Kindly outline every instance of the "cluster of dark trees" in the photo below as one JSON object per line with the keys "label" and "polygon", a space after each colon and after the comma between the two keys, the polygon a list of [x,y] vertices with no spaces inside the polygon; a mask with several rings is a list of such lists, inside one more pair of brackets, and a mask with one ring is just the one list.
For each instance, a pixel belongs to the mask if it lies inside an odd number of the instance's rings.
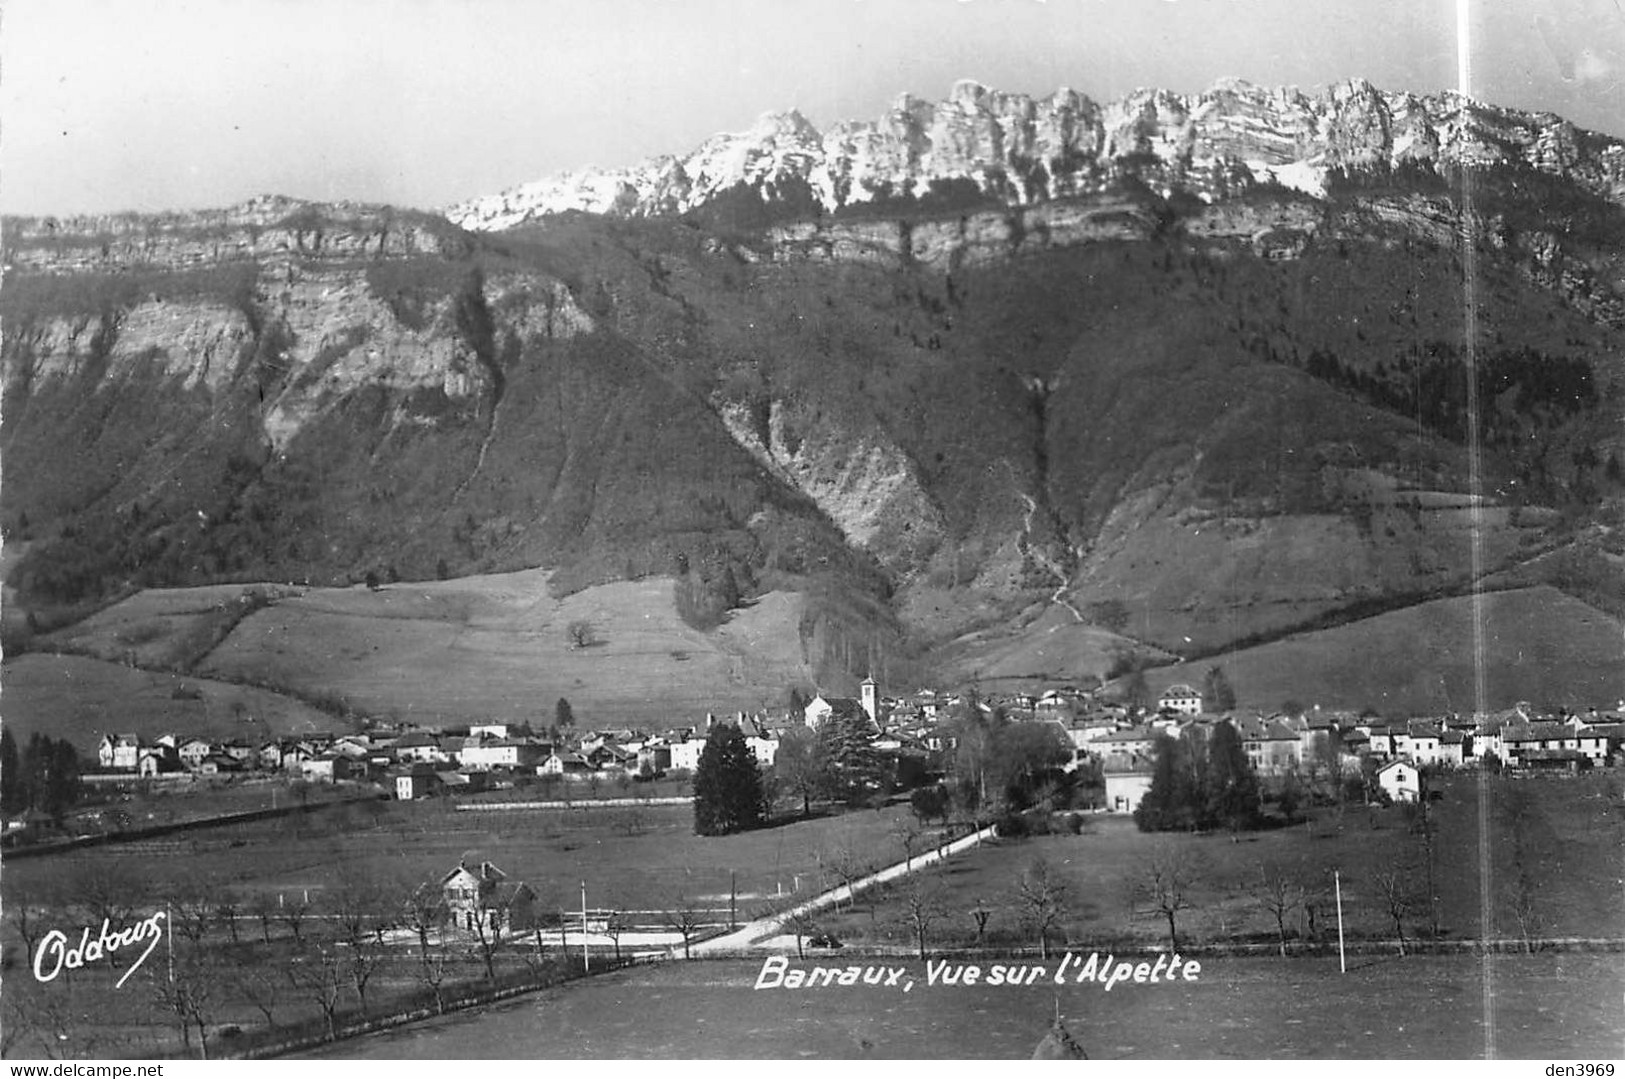
{"label": "cluster of dark trees", "polygon": [[[772,789],[800,800],[803,816],[811,816],[814,802],[838,802],[852,807],[879,804],[897,790],[913,790],[912,803],[921,819],[1007,820],[1033,809],[1063,809],[1092,801],[1089,785],[1099,786],[1099,776],[1086,770],[1068,771],[1074,752],[1064,733],[1055,724],[1012,721],[999,709],[984,709],[972,694],[942,726],[952,746],[941,762],[941,783],[930,781],[935,771],[921,755],[887,753],[876,747],[879,732],[863,713],[833,714],[817,728],[795,727],[782,736],[771,776]],[[737,727],[715,727],[701,756],[694,779],[696,832],[705,835],[726,834],[761,824],[766,816],[768,784]]]}
{"label": "cluster of dark trees", "polygon": [[81,770],[77,750],[65,739],[55,739],[35,731],[20,753],[9,730],[0,730],[0,811],[8,817],[32,809],[58,819],[79,799]]}
{"label": "cluster of dark trees", "polygon": [[[1312,350],[1304,367],[1307,373],[1396,413],[1414,419],[1459,445],[1467,443],[1474,420],[1484,445],[1511,455],[1527,474],[1527,482],[1539,483],[1543,498],[1559,494],[1543,453],[1554,432],[1596,408],[1600,401],[1591,367],[1584,359],[1545,353],[1530,347],[1487,351],[1470,368],[1456,343],[1431,341],[1418,344],[1389,363],[1381,360],[1368,370],[1347,364],[1329,350]],[[1599,470],[1609,482],[1618,482],[1620,467],[1616,456],[1605,462],[1593,453],[1575,456],[1572,494],[1585,500],[1593,496]],[[1469,401],[1477,399],[1477,412],[1469,409]]]}
{"label": "cluster of dark trees", "polygon": [[1075,754],[1069,740],[1056,724],[1010,720],[1000,708],[986,709],[971,693],[943,727],[954,743],[946,768],[946,785],[952,806],[973,820],[1007,820],[1033,808],[1065,809],[1079,799],[1086,777],[1065,770]]}
{"label": "cluster of dark trees", "polygon": [[1237,831],[1258,827],[1262,820],[1260,783],[1235,729],[1230,723],[1217,723],[1203,733],[1201,728],[1188,729],[1177,738],[1166,733],[1157,738],[1152,784],[1133,815],[1141,831],[1204,830],[1224,827]]}
{"label": "cluster of dark trees", "polygon": [[[780,789],[802,801],[803,816],[811,815],[813,801],[834,801],[857,807],[885,799],[896,788],[913,786],[924,777],[924,764],[916,758],[885,753],[876,748],[878,732],[864,714],[833,714],[818,728],[793,728],[782,737],[773,770]],[[792,696],[792,712],[798,711],[799,695]]]}

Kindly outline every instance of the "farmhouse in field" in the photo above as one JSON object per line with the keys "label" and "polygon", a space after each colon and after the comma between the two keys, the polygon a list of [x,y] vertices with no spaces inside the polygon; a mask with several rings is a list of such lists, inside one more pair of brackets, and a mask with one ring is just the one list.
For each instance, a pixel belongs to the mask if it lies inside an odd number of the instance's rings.
{"label": "farmhouse in field", "polygon": [[454,928],[471,933],[497,934],[521,931],[535,927],[535,892],[525,882],[509,883],[506,874],[488,861],[465,860],[441,878],[440,888],[448,919]]}
{"label": "farmhouse in field", "polygon": [[1415,802],[1420,800],[1422,794],[1420,772],[1415,765],[1405,760],[1394,760],[1377,770],[1376,779],[1379,787],[1395,802]]}

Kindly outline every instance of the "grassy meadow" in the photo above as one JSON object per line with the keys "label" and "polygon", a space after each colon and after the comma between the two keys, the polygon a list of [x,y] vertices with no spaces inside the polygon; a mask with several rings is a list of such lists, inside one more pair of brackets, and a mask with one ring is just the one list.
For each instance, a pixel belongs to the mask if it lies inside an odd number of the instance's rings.
{"label": "grassy meadow", "polygon": [[[673,920],[688,922],[697,938],[726,928],[732,911],[742,922],[774,906],[838,883],[830,864],[846,852],[859,861],[886,860],[903,808],[791,822],[737,836],[707,839],[694,835],[692,810],[685,806],[457,812],[447,800],[410,803],[377,801],[257,822],[211,827],[9,863],[0,890],[8,986],[3,1019],[24,1056],[41,1051],[34,1035],[59,1023],[71,1040],[47,1047],[51,1056],[172,1055],[181,1051],[174,1015],[164,1010],[155,957],[121,990],[115,983],[132,961],[125,955],[42,985],[25,976],[34,941],[53,927],[73,935],[109,915],[116,929],[166,909],[172,920],[177,961],[204,972],[210,1029],[265,1030],[269,1016],[282,1029],[320,1021],[319,997],[288,982],[287,972],[308,972],[327,955],[351,955],[341,937],[346,897],[363,893],[370,908],[389,920],[401,919],[413,890],[437,882],[464,858],[490,859],[514,881],[532,886],[543,919],[579,908],[583,883],[592,909],[623,911],[625,925],[674,936]],[[372,953],[376,976],[369,983],[371,1006],[424,991],[422,953],[411,929],[397,929]],[[497,979],[534,976],[559,958],[555,932],[508,940],[491,957]],[[434,943],[435,969],[451,987],[479,988],[489,976],[476,941],[453,935]],[[349,980],[346,958],[332,985],[342,1012],[353,1015],[365,1006]]]}
{"label": "grassy meadow", "polygon": [[[901,958],[916,983],[910,993],[864,985],[795,991],[753,989],[762,962],[742,960],[673,963],[616,972],[516,1001],[326,1047],[315,1055],[326,1059],[535,1058],[1021,1059],[1030,1056],[1059,1011],[1070,1033],[1094,1060],[1186,1058],[1211,1059],[1531,1058],[1604,1059],[1621,1055],[1625,977],[1615,955],[1546,954],[1538,956],[1361,958],[1340,975],[1335,958],[1204,960],[1197,982],[1134,986],[1067,985],[926,987],[922,962]],[[864,962],[823,956],[803,964]],[[1486,1014],[1483,988],[1487,978],[1495,989]]]}
{"label": "grassy meadow", "polygon": [[66,739],[92,761],[102,733],[136,732],[150,739],[166,732],[256,742],[283,734],[347,730],[342,720],[299,699],[262,688],[200,677],[129,667],[121,663],[83,656],[32,653],[8,658],[0,674],[3,681],[3,721],[21,745],[35,732]]}
{"label": "grassy meadow", "polygon": [[[1264,873],[1283,875],[1297,894],[1307,894],[1316,906],[1313,940],[1322,945],[1336,941],[1334,871],[1340,874],[1346,936],[1354,941],[1395,939],[1393,919],[1378,877],[1396,871],[1409,899],[1401,920],[1410,941],[1430,935],[1432,918],[1426,896],[1427,856],[1415,816],[1405,808],[1347,807],[1341,817],[1329,806],[1301,825],[1241,834],[1143,834],[1127,817],[1089,817],[1083,833],[991,841],[976,854],[924,875],[922,885],[940,913],[927,938],[939,947],[974,945],[978,941],[971,911],[980,901],[992,910],[981,944],[1003,948],[1039,946],[1017,892],[1017,881],[1041,858],[1066,888],[1065,913],[1049,932],[1050,946],[1131,943],[1147,949],[1168,944],[1167,922],[1138,889],[1154,854],[1179,863],[1193,881],[1175,920],[1182,943],[1204,945],[1250,942],[1278,947],[1277,923],[1261,900]],[[1625,939],[1625,909],[1619,902],[1620,881],[1625,878],[1625,781],[1613,773],[1570,778],[1483,778],[1465,772],[1449,780],[1431,811],[1435,830],[1433,878],[1441,940],[1481,937],[1481,903],[1489,901],[1492,937],[1518,940],[1518,879],[1525,875],[1538,916],[1532,928],[1536,937]],[[907,946],[915,940],[909,918],[909,887],[867,897],[820,924],[844,941]],[[1301,901],[1286,916],[1289,949],[1312,935],[1307,914]],[[1480,794],[1488,821],[1486,862],[1480,859]]]}
{"label": "grassy meadow", "polygon": [[[169,657],[182,657],[189,683],[277,687],[292,697],[403,720],[452,724],[488,719],[550,721],[557,698],[569,699],[580,725],[694,724],[707,714],[782,705],[787,685],[808,683],[801,638],[802,598],[777,591],[756,599],[710,633],[691,628],[675,612],[672,577],[656,577],[589,588],[558,600],[549,591],[546,571],[525,571],[452,580],[387,584],[379,589],[233,586],[139,592],[43,642],[97,659],[175,666]],[[86,725],[79,715],[114,711],[122,694],[100,690],[122,677],[159,686],[176,682],[171,676],[130,671],[123,677],[88,659],[60,660],[26,654],[6,666],[7,686],[23,686],[16,716],[25,726],[68,733]],[[154,734],[164,730],[211,730],[200,716],[178,707],[156,718],[141,710],[115,729]],[[273,597],[220,627],[222,605],[229,606],[250,587]],[[591,643],[576,648],[567,630],[577,621],[591,624]],[[81,674],[73,679],[50,674],[69,668]],[[245,686],[243,698],[266,696]],[[55,698],[63,715],[50,712]]]}
{"label": "grassy meadow", "polygon": [[1177,681],[1199,686],[1207,668],[1221,663],[1243,707],[1271,710],[1290,698],[1327,708],[1406,713],[1468,712],[1475,708],[1475,672],[1483,668],[1490,707],[1501,707],[1523,698],[1537,705],[1604,706],[1625,698],[1625,622],[1547,585],[1482,595],[1484,655],[1474,656],[1474,600],[1470,596],[1435,600],[1332,628],[1296,634],[1273,642],[1147,673],[1153,693]]}
{"label": "grassy meadow", "polygon": [[203,883],[213,892],[233,894],[246,903],[258,894],[311,895],[313,901],[350,874],[389,884],[405,895],[413,886],[439,878],[471,851],[499,866],[513,880],[527,882],[539,893],[543,907],[579,905],[579,884],[586,882],[591,906],[655,912],[686,901],[712,912],[726,911],[731,890],[736,888],[741,916],[781,897],[839,883],[828,863],[843,847],[875,862],[901,854],[889,836],[908,811],[902,807],[796,821],[738,836],[711,838],[694,836],[692,810],[686,806],[519,811],[455,811],[449,801],[360,803],[315,814],[195,830],[172,836],[108,845],[59,856],[21,860],[6,868],[5,894],[9,900],[69,901],[88,876],[117,876],[155,900],[177,887]]}
{"label": "grassy meadow", "polygon": [[[1133,889],[1152,853],[1180,860],[1194,880],[1178,917],[1181,947],[1203,951],[1204,981],[1105,994],[1100,987],[946,990],[865,997],[853,989],[804,998],[749,990],[750,964],[705,962],[620,974],[334,1049],[334,1055],[670,1056],[1025,1056],[1058,1002],[1099,1056],[1477,1056],[1493,1037],[1498,1055],[1603,1051],[1616,1028],[1615,954],[1545,952],[1540,943],[1559,938],[1625,940],[1618,890],[1625,866],[1625,791],[1615,773],[1570,778],[1453,777],[1431,811],[1439,935],[1444,941],[1478,937],[1481,904],[1491,909],[1491,935],[1517,944],[1527,929],[1534,955],[1401,954],[1377,877],[1396,871],[1410,903],[1401,915],[1409,942],[1431,936],[1425,851],[1415,815],[1402,808],[1321,807],[1303,824],[1243,835],[1142,835],[1127,819],[1090,815],[1080,833],[994,840],[916,878],[933,914],[929,950],[987,964],[993,951],[1041,962],[1015,886],[1039,859],[1064,886],[1063,913],[1047,938],[1051,949],[1151,952],[1167,948],[1165,923]],[[575,910],[584,882],[590,907],[626,911],[631,926],[669,927],[676,911],[703,927],[722,928],[734,900],[741,921],[841,882],[841,870],[900,861],[913,816],[902,806],[815,818],[721,839],[695,837],[689,807],[457,811],[449,801],[374,802],[19,861],[5,868],[8,962],[23,958],[17,911],[33,911],[32,933],[93,920],[95,897],[114,892],[132,920],[158,907],[229,903],[235,924],[214,917],[191,953],[215,957],[242,977],[306,961],[337,934],[346,891],[362,881],[396,902],[467,857],[484,858],[536,889],[543,912]],[[843,952],[808,951],[808,963],[881,952],[886,962],[916,965],[908,910],[915,883],[903,881],[816,919],[849,947]],[[140,1043],[142,1053],[176,1051],[162,1012],[137,1016],[136,996],[113,993],[115,969],[96,969],[54,998],[55,985],[29,986],[16,1007],[65,1002],[106,1019],[98,1052]],[[418,948],[409,931],[381,949],[375,992],[414,992]],[[1259,899],[1265,870],[1285,875],[1298,902],[1287,916],[1289,958],[1278,958],[1275,923]],[[234,983],[216,999],[211,1023],[254,1026],[256,989]],[[505,978],[532,969],[558,942],[546,936],[509,943],[497,963]],[[1327,949],[1336,934],[1331,872],[1340,871],[1352,970],[1342,979]],[[310,1022],[318,1015],[309,996],[277,988],[278,1023]],[[593,1008],[631,1014],[564,1035],[551,1016],[591,1014]],[[484,971],[467,942],[446,954],[466,984],[480,983]],[[1495,978],[1493,1029],[1485,1033],[1482,978]],[[1365,1010],[1322,1010],[1322,1004],[1379,993]],[[302,934],[280,912],[309,905]],[[980,941],[970,911],[981,905],[991,912]],[[998,1034],[966,1030],[965,1015],[984,1019]],[[1221,954],[1237,942],[1259,946],[1249,958]],[[1518,910],[1531,899],[1538,916],[1526,926]],[[346,1009],[361,998],[337,982]],[[1319,1018],[1298,1010],[1312,996]],[[1443,1008],[1427,1022],[1408,1016]],[[1311,927],[1302,898],[1318,911]]]}

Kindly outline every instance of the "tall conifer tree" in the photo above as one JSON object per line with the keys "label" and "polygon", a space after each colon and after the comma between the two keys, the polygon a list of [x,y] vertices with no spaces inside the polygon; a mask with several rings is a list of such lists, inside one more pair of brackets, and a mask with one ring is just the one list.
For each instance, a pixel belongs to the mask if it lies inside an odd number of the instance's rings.
{"label": "tall conifer tree", "polygon": [[700,756],[693,782],[695,830],[698,835],[709,836],[730,834],[759,826],[765,817],[764,795],[758,764],[741,731],[733,725],[723,724],[713,729]]}

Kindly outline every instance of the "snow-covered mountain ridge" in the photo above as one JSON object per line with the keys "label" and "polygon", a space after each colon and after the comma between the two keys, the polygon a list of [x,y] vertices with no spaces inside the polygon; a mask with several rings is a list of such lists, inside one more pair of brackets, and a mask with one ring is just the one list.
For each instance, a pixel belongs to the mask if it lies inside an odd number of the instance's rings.
{"label": "snow-covered mountain ridge", "polygon": [[1584,190],[1617,204],[1625,204],[1625,142],[1581,129],[1554,114],[1522,112],[1450,94],[1426,96],[1380,90],[1359,79],[1341,83],[1314,95],[1227,80],[1196,96],[1144,89],[1103,104],[1067,88],[1043,98],[999,91],[969,80],[956,83],[946,100],[933,103],[905,94],[877,121],[839,121],[822,133],[797,111],[765,114],[748,132],[715,135],[684,156],[658,156],[626,169],[573,171],[458,204],[444,211],[452,221],[468,229],[501,230],[566,210],[630,217],[682,215],[742,186],[771,202],[812,199],[824,212],[899,196],[924,196],[940,184],[969,181],[981,192],[1017,207],[1095,192],[1131,176],[1164,193],[1186,191],[1211,203],[1269,181],[1319,197],[1329,172],[1383,170],[1415,163],[1439,168],[1509,166],[1565,177]]}

